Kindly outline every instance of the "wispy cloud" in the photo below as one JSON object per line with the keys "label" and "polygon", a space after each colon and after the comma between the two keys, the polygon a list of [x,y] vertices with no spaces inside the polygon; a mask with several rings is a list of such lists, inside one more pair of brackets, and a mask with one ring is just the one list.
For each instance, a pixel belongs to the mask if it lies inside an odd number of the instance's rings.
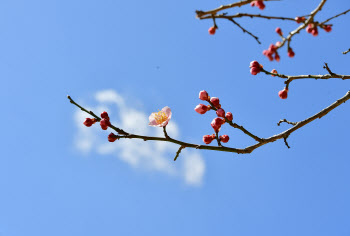
{"label": "wispy cloud", "polygon": [[[77,109],[74,118],[77,128],[77,133],[75,139],[75,147],[84,154],[95,152],[101,155],[114,155],[134,168],[153,171],[161,172],[168,175],[182,178],[186,184],[197,186],[202,184],[205,171],[205,164],[201,156],[198,151],[184,149],[179,157],[185,161],[179,162],[174,162],[173,158],[179,146],[172,143],[136,140],[118,140],[112,144],[107,141],[107,132],[103,138],[100,134],[102,130],[98,124],[88,128],[81,124],[87,116],[87,114]],[[163,132],[161,128],[148,126],[148,115],[144,112],[133,108],[131,104],[126,104],[122,96],[113,90],[98,91],[95,95],[97,106],[89,109],[96,111],[97,115],[105,110],[109,112],[112,123],[128,132],[152,136],[164,136]],[[167,131],[170,136],[174,138],[179,138],[180,134],[178,126],[173,120],[167,125]]]}

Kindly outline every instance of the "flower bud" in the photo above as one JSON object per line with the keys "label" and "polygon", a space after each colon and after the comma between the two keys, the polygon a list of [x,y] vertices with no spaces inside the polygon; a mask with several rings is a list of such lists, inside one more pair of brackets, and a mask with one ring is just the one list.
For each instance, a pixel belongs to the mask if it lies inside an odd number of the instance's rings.
{"label": "flower bud", "polygon": [[207,106],[203,104],[200,104],[196,106],[194,110],[198,113],[200,114],[204,114],[208,111],[208,107]]}
{"label": "flower bud", "polygon": [[279,91],[279,93],[278,94],[281,99],[286,99],[288,96],[288,89],[284,88],[283,90]]}
{"label": "flower bud", "polygon": [[259,0],[256,2],[256,6],[261,10],[263,10],[265,7],[265,5],[263,1]]}
{"label": "flower bud", "polygon": [[[276,74],[277,74],[277,70],[275,69],[274,69],[270,72]],[[273,77],[275,77],[275,75],[270,75]]]}
{"label": "flower bud", "polygon": [[216,113],[218,117],[223,117],[224,119],[225,115],[225,111],[221,108],[219,109],[217,109]]}
{"label": "flower bud", "polygon": [[108,113],[105,111],[101,113],[101,118],[104,119],[109,119]]}
{"label": "flower bud", "polygon": [[332,26],[330,25],[326,25],[325,24],[324,29],[326,32],[331,32],[332,30]]}
{"label": "flower bud", "polygon": [[260,71],[261,71],[259,67],[253,67],[250,69],[250,73],[253,75],[257,75],[256,74],[260,73]]}
{"label": "flower bud", "polygon": [[219,137],[221,142],[226,143],[229,141],[229,136],[227,135],[222,135]]}
{"label": "flower bud", "polygon": [[275,59],[278,63],[280,61],[280,57],[278,53],[276,51],[275,55]]}
{"label": "flower bud", "polygon": [[103,130],[107,130],[108,126],[111,125],[110,121],[109,120],[104,118],[105,119],[101,119],[100,124],[100,125]]}
{"label": "flower bud", "polygon": [[256,61],[252,61],[250,64],[250,68],[256,67],[260,67],[260,64]]}
{"label": "flower bud", "polygon": [[83,123],[85,126],[90,127],[95,123],[95,120],[90,118],[86,118],[84,122]]}
{"label": "flower bud", "polygon": [[227,112],[225,116],[227,120],[232,121],[233,120],[233,116],[231,112]]}
{"label": "flower bud", "polygon": [[277,34],[279,34],[281,37],[283,35],[282,31],[280,27],[277,27],[275,30]]}
{"label": "flower bud", "polygon": [[210,27],[208,31],[210,35],[214,35],[216,31],[216,27],[215,26],[211,26],[213,27]]}
{"label": "flower bud", "polygon": [[108,140],[109,142],[113,142],[117,140],[118,138],[114,133],[110,133],[108,136]]}
{"label": "flower bud", "polygon": [[212,135],[204,135],[203,138],[203,142],[206,144],[210,144],[213,140],[213,139]]}
{"label": "flower bud", "polygon": [[205,101],[206,101],[210,98],[209,97],[208,93],[204,90],[203,90],[199,92],[199,99]]}
{"label": "flower bud", "polygon": [[210,101],[213,105],[215,107],[219,107],[220,105],[220,103],[219,98],[215,97],[211,97]]}
{"label": "flower bud", "polygon": [[293,48],[289,48],[288,51],[288,56],[292,58],[293,56],[294,58],[295,54],[293,50],[291,49]]}
{"label": "flower bud", "polygon": [[222,123],[223,125],[223,120],[221,118],[217,117],[216,118],[215,117],[211,123],[211,125],[215,132],[218,132],[221,127]]}

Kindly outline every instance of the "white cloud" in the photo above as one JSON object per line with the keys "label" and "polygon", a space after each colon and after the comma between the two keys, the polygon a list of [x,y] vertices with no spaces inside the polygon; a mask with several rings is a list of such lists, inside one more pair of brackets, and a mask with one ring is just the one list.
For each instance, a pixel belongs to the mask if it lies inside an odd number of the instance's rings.
{"label": "white cloud", "polygon": [[[77,133],[75,139],[75,145],[78,150],[85,154],[87,154],[94,151],[101,155],[114,155],[134,168],[151,171],[157,171],[172,176],[181,177],[186,184],[197,186],[202,184],[205,171],[205,164],[200,154],[195,150],[183,150],[180,155],[181,161],[174,162],[173,159],[179,146],[175,144],[164,142],[122,139],[112,143],[108,142],[106,137],[102,138],[99,123],[87,128],[82,123],[88,115],[78,109],[73,117],[77,126]],[[131,107],[132,104],[125,104],[123,97],[113,90],[105,90],[96,92],[95,98],[98,104],[95,108],[90,108],[98,114],[105,110],[109,113],[112,123],[130,133],[152,136],[164,136],[162,128],[148,126],[148,115],[141,111]],[[174,138],[179,138],[179,128],[172,119],[167,126],[167,133]],[[109,132],[104,135],[107,136]]]}

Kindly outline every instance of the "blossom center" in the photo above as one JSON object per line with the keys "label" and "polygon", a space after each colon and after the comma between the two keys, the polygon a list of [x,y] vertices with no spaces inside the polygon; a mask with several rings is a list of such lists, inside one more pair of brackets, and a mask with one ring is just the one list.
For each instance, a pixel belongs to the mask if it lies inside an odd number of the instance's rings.
{"label": "blossom center", "polygon": [[157,124],[161,124],[167,120],[168,118],[165,112],[161,111],[157,112],[155,115],[155,119],[157,123]]}

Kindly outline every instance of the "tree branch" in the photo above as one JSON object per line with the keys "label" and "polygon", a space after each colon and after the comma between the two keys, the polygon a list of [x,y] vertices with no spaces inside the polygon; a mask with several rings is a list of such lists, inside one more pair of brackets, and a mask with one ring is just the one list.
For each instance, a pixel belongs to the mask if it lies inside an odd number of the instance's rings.
{"label": "tree branch", "polygon": [[[115,135],[119,139],[127,138],[130,139],[141,139],[145,141],[151,140],[155,141],[159,141],[170,142],[176,144],[181,146],[179,147],[186,147],[205,150],[210,150],[227,152],[231,152],[241,154],[245,154],[250,153],[256,149],[268,143],[270,143],[283,138],[287,146],[289,146],[286,141],[290,134],[318,118],[321,118],[340,105],[350,99],[350,90],[344,96],[332,104],[328,107],[324,109],[312,116],[302,121],[295,123],[295,125],[289,129],[279,134],[270,137],[265,139],[260,139],[259,143],[247,147],[243,149],[219,146],[215,146],[201,145],[189,143],[181,141],[168,137],[169,138],[157,137],[145,136],[127,133],[116,127],[112,125],[108,126],[112,129],[118,132],[121,135]],[[89,111],[82,107],[78,104],[73,101],[69,95],[68,98],[71,103],[78,107],[83,111],[93,116],[97,119],[100,120],[93,112]],[[177,154],[181,152],[180,148]]]}

